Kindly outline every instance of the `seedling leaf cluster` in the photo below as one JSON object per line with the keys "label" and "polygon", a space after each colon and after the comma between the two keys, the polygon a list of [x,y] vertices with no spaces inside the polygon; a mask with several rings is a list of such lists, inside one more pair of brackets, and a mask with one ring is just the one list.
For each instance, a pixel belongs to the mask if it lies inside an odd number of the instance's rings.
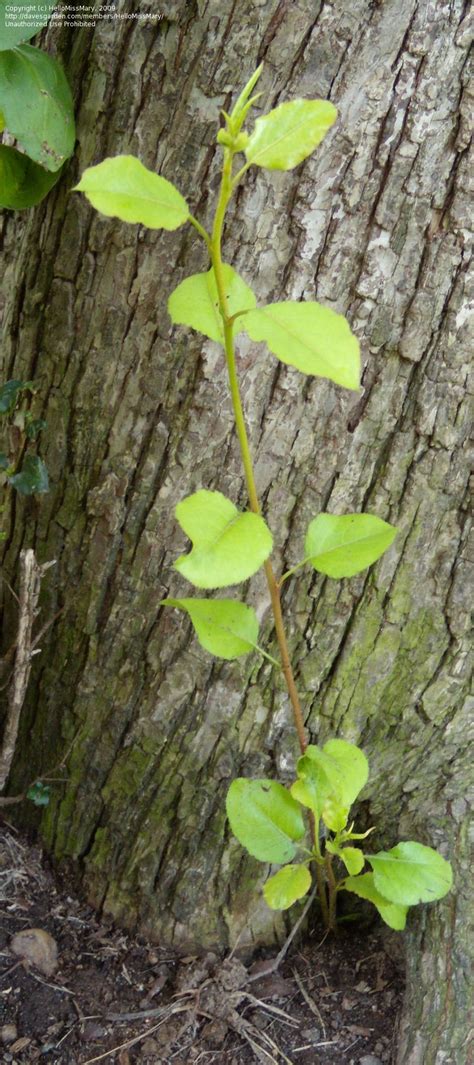
{"label": "seedling leaf cluster", "polygon": [[245,582],[264,567],[278,646],[278,660],[259,645],[259,624],[254,609],[233,598],[166,597],[161,604],[185,612],[203,649],[226,661],[251,653],[263,654],[284,676],[301,753],[291,788],[276,781],[239,778],[232,783],[227,794],[227,812],[232,832],[257,861],[283,866],[266,881],[263,894],[271,909],[286,909],[309,892],[315,874],[323,918],[328,927],[335,928],[338,893],[344,889],[372,902],[391,928],[404,928],[408,906],[441,898],[451,888],[450,864],[430,848],[411,841],[374,854],[366,853],[364,841],[372,831],[355,832],[349,811],[368,780],[368,763],[362,750],[340,738],[331,739],[321,748],[308,742],[302,709],[291,663],[283,616],[281,591],[283,584],[307,566],[333,580],[351,578],[377,561],[392,544],[398,530],[379,514],[316,514],[308,524],[302,560],[277,578],[272,565],[273,536],[261,511],[238,382],[235,345],[241,332],[257,343],[264,342],[273,356],[302,373],[323,378],[357,393],[360,389],[360,354],[358,341],[344,316],[315,301],[283,301],[260,306],[251,287],[221,255],[226,209],[250,166],[286,171],[302,163],[322,141],[338,116],[334,105],[324,100],[292,100],[257,118],[250,130],[243,128],[261,94],[252,94],[262,71],[260,66],[242,91],[230,115],[222,111],[223,125],[216,136],[223,153],[221,183],[210,232],[193,216],[184,197],[168,180],[148,170],[138,159],[127,155],[107,159],[85,171],[77,187],[103,215],[171,231],[189,222],[207,246],[209,269],[184,279],[169,296],[168,309],[173,324],[190,327],[223,347],[230,393],[250,507],[240,510],[220,492],[199,489],[176,505],[176,519],[193,546],[174,563],[176,571],[195,588],[214,591]]}

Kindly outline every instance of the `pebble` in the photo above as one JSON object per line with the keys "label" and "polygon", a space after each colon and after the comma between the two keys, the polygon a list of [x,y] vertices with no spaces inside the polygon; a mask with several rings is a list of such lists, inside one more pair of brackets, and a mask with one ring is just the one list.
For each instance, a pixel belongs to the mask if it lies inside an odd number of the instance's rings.
{"label": "pebble", "polygon": [[56,942],[52,936],[42,928],[29,928],[20,931],[12,936],[9,944],[10,950],[14,955],[31,964],[46,976],[51,977],[58,968],[58,950]]}
{"label": "pebble", "polygon": [[151,1038],[148,1038],[143,1041],[142,1046],[142,1051],[144,1055],[156,1055],[159,1050],[159,1045],[155,1039]]}
{"label": "pebble", "polygon": [[383,1064],[380,1058],[371,1054],[367,1054],[369,1055],[365,1055],[359,1059],[359,1065],[383,1065]]}
{"label": "pebble", "polygon": [[1,1027],[0,1032],[0,1039],[2,1043],[6,1044],[13,1043],[17,1039],[18,1033],[16,1025],[12,1024],[6,1024]]}
{"label": "pebble", "polygon": [[322,1036],[321,1030],[316,1027],[309,1027],[311,1028],[306,1028],[301,1031],[301,1035],[302,1039],[306,1041],[319,1042]]}

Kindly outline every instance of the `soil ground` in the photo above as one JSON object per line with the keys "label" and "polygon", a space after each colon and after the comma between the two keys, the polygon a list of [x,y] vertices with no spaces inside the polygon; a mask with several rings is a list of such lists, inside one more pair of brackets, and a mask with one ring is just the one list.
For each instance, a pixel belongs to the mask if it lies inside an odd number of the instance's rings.
{"label": "soil ground", "polygon": [[[357,933],[347,924],[337,937],[325,938],[319,925],[289,950],[277,974],[258,976],[267,960],[260,958],[248,972],[237,959],[182,957],[139,936],[129,935],[109,924],[55,880],[39,849],[24,842],[11,826],[0,828],[0,1061],[13,1065],[34,1062],[47,1065],[89,1065],[100,1061],[107,1065],[251,1065],[256,1062],[298,1065],[376,1065],[391,1061],[393,1036],[402,990],[401,942],[375,925]],[[48,932],[57,944],[58,964],[51,976],[11,953],[10,945],[13,934],[33,928]]]}

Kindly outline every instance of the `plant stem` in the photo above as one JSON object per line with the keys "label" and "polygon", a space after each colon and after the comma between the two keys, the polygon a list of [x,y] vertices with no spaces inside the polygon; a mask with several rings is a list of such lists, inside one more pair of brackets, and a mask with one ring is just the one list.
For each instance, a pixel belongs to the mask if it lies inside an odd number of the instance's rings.
{"label": "plant stem", "polygon": [[[233,325],[227,313],[226,296],[221,249],[222,234],[226,209],[232,193],[232,164],[233,154],[230,149],[225,149],[223,171],[220,192],[213,225],[210,249],[212,263],[216,279],[220,311],[223,322],[225,352],[229,383],[237,433],[240,447],[250,505],[253,512],[257,514],[261,513],[252,460],[243,411],[236,368],[233,332]],[[292,706],[295,726],[301,751],[305,752],[307,745],[306,732],[298,693],[291,664],[281,608],[280,593],[271,562],[267,560],[264,565],[270,595],[283,672]]]}
{"label": "plant stem", "polygon": [[337,891],[337,885],[332,865],[332,857],[330,854],[326,854],[325,862],[328,886],[329,888],[329,910],[327,926],[331,931],[334,931],[336,926],[336,913]]}
{"label": "plant stem", "polygon": [[[221,247],[222,236],[226,210],[236,182],[232,177],[233,152],[225,147],[223,169],[220,191],[210,241],[208,245],[215,276],[219,302],[219,308],[223,324],[225,354],[230,391],[237,433],[244,469],[247,489],[251,510],[260,516],[261,509],[256,486],[253,464],[242,405],[236,366],[233,330],[233,319],[228,313]],[[292,707],[295,727],[301,752],[305,752],[308,743],[300,701],[291,664],[281,607],[280,588],[275,576],[271,562],[267,560],[264,566],[271,602],[282,667]],[[330,901],[328,906],[324,866],[316,861],[316,879],[323,920],[327,928],[333,927],[335,917],[331,915],[331,902],[334,911],[336,894],[330,891]],[[310,824],[313,843],[319,854],[319,845],[314,817],[310,813]],[[237,175],[238,180],[246,168]]]}
{"label": "plant stem", "polygon": [[328,906],[326,887],[326,883],[323,868],[319,863],[316,863],[316,878],[318,893],[324,925],[328,929],[331,927],[330,922],[330,910]]}

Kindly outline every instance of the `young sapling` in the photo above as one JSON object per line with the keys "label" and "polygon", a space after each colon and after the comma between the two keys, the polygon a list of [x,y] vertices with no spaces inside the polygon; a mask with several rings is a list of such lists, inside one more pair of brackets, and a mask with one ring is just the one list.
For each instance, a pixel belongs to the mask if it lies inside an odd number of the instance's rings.
{"label": "young sapling", "polygon": [[235,343],[242,331],[256,342],[265,341],[272,355],[303,373],[320,377],[357,392],[360,388],[360,347],[344,316],[317,302],[285,300],[260,306],[252,289],[222,257],[223,230],[229,203],[250,167],[287,171],[299,165],[320,144],[338,115],[332,103],[322,100],[292,100],[257,118],[251,130],[243,129],[260,94],[252,94],[263,69],[260,65],[246,85],[230,114],[222,112],[224,123],[216,138],[223,151],[221,183],[210,232],[191,213],[183,196],[169,181],[147,169],[137,158],[127,155],[107,159],[85,171],[77,187],[102,214],[154,228],[174,230],[189,221],[207,247],[210,268],[183,280],[169,297],[168,310],[173,324],[189,326],[222,346],[227,368],[229,388],[250,507],[242,512],[220,492],[200,489],[177,504],[175,517],[193,545],[190,551],[176,560],[175,569],[198,590],[223,589],[248,579],[264,566],[279,653],[278,661],[258,645],[258,619],[252,608],[231,598],[169,598],[161,601],[188,614],[200,644],[215,657],[231,660],[253,651],[263,655],[284,675],[300,750],[296,779],[289,789],[272,780],[237,779],[229,786],[226,811],[235,837],[259,861],[283,866],[265,883],[264,896],[270,908],[285,909],[309,892],[314,868],[323,918],[328,928],[335,928],[337,894],[344,889],[371,901],[391,928],[404,928],[408,906],[441,898],[451,888],[451,865],[433,849],[411,841],[369,856],[359,845],[371,832],[355,833],[348,813],[368,778],[368,763],[361,749],[339,738],[330,739],[322,748],[309,744],[289,653],[281,605],[281,586],[307,565],[333,579],[352,577],[374,563],[391,545],[398,530],[376,514],[317,514],[308,526],[302,560],[277,578],[271,560],[273,537],[261,512],[236,369]]}

